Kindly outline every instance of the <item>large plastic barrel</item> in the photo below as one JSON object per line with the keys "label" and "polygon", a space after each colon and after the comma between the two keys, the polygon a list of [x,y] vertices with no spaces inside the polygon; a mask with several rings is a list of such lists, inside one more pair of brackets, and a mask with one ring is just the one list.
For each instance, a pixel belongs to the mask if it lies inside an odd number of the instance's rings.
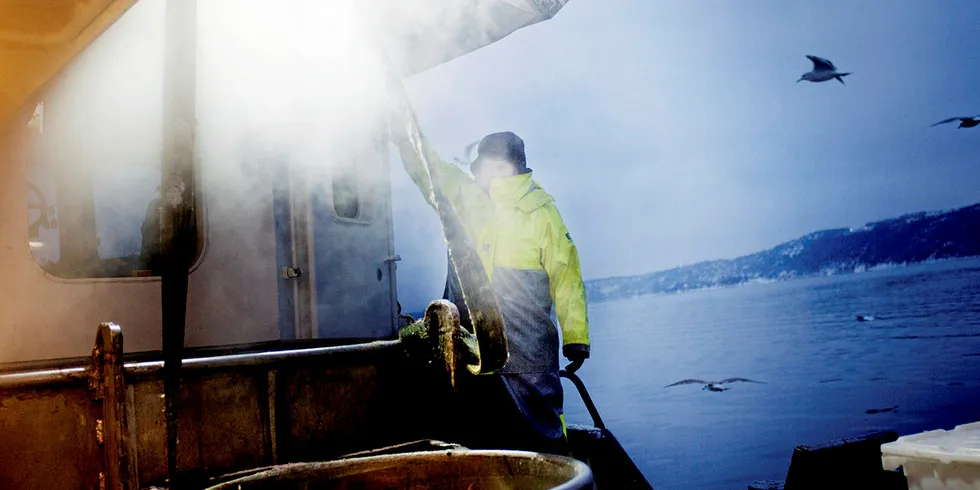
{"label": "large plastic barrel", "polygon": [[586,464],[571,458],[530,452],[485,450],[449,450],[444,451],[418,452],[357,458],[325,462],[287,464],[274,467],[211,487],[207,490],[300,490],[354,489],[363,490],[390,489],[533,490],[555,489],[573,490],[594,488],[592,472]]}

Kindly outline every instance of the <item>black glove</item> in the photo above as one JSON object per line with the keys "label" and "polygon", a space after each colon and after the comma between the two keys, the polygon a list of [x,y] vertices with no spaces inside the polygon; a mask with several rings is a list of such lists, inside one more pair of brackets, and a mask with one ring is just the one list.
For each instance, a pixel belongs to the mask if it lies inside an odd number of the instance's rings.
{"label": "black glove", "polygon": [[574,373],[576,371],[581,367],[585,360],[589,358],[590,354],[590,346],[587,344],[567,344],[563,346],[562,352],[564,357],[570,361],[570,364],[566,366],[565,371],[570,374]]}

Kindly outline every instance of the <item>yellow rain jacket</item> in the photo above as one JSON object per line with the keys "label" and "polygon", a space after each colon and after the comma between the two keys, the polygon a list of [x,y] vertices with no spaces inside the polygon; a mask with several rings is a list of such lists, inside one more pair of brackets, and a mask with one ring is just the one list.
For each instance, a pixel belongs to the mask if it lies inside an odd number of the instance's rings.
{"label": "yellow rain jacket", "polygon": [[[510,354],[508,362],[498,373],[555,373],[558,369],[558,332],[550,316],[554,305],[561,330],[564,345],[578,344],[588,351],[589,335],[586,299],[576,247],[554,203],[554,199],[534,181],[531,172],[493,181],[487,194],[460,167],[443,162],[423,138],[423,147],[430,165],[435,167],[433,177],[454,207],[490,278],[504,319]],[[408,144],[398,144],[405,169],[429,202],[430,196],[427,176],[419,158]]]}

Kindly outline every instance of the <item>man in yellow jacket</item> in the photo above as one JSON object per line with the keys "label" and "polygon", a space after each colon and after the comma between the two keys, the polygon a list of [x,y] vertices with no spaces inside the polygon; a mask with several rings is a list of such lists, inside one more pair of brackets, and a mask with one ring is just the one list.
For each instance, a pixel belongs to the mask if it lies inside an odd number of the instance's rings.
{"label": "man in yellow jacket", "polygon": [[[476,376],[463,391],[479,436],[471,440],[472,445],[563,453],[567,451],[564,420],[562,413],[563,393],[558,373],[559,336],[551,315],[554,305],[562,335],[562,353],[571,363],[569,369],[577,369],[590,354],[586,299],[576,247],[550,195],[533,180],[532,171],[527,167],[523,141],[513,132],[488,134],[478,145],[478,157],[470,165],[472,179],[460,167],[443,162],[423,137],[422,147],[430,164],[438,167],[433,177],[454,207],[490,278],[504,321],[510,354],[507,364],[493,375]],[[406,134],[397,132],[405,125],[392,124],[392,140],[398,147],[406,170],[428,201],[430,195],[426,173]],[[454,301],[460,309],[464,326],[469,327],[463,301]]]}

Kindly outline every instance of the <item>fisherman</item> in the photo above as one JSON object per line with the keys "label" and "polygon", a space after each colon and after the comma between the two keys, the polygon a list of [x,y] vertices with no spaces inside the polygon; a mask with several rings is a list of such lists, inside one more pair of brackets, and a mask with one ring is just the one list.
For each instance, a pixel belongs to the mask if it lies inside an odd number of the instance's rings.
{"label": "fisherman", "polygon": [[[527,167],[523,140],[510,131],[486,135],[477,147],[478,156],[469,166],[473,179],[458,167],[442,161],[423,136],[419,142],[433,171],[433,182],[442,189],[458,215],[490,278],[504,321],[510,357],[505,366],[492,374],[464,377],[460,380],[459,395],[467,415],[471,414],[467,446],[491,449],[519,449],[559,454],[568,453],[563,408],[563,391],[559,376],[559,336],[551,314],[554,306],[562,335],[562,353],[570,362],[568,370],[578,369],[590,353],[586,299],[576,247],[550,195],[533,180],[531,169]],[[405,128],[407,119],[415,116],[403,100],[394,112],[391,128],[393,143],[398,147],[405,169],[427,200],[431,200],[428,176]],[[452,297],[463,318],[467,318],[454,269],[450,267]]]}

